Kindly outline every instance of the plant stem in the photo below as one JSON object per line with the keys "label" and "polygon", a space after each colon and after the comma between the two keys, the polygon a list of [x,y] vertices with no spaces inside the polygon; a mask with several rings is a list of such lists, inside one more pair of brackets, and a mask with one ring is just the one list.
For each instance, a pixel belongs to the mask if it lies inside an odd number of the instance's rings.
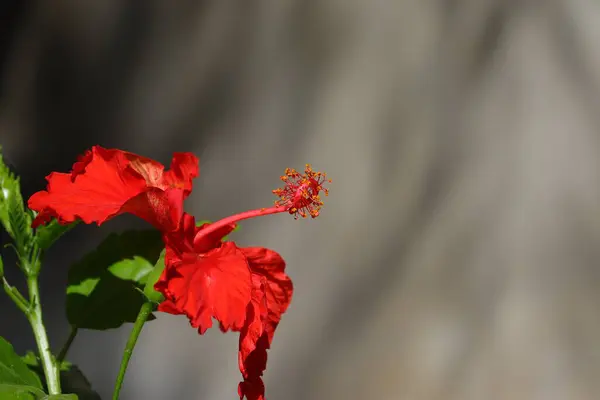
{"label": "plant stem", "polygon": [[68,338],[59,353],[56,360],[59,365],[65,358],[71,345],[73,342],[77,334],[78,330],[77,326],[73,325],[71,325],[71,330]]}
{"label": "plant stem", "polygon": [[22,312],[26,315],[29,313],[29,306],[27,301],[21,294],[16,287],[12,287],[8,282],[5,277],[2,277],[2,282],[4,290],[6,293],[13,301]]}
{"label": "plant stem", "polygon": [[42,319],[42,314],[37,276],[28,276],[27,282],[28,284],[30,303],[30,308],[26,314],[32,328],[38,348],[41,361],[48,389],[50,395],[61,394],[59,372],[51,351],[46,331]]}
{"label": "plant stem", "polygon": [[146,301],[142,306],[139,312],[125,347],[118,375],[113,394],[113,400],[118,400],[120,391],[123,383],[125,374],[136,343],[144,325],[152,311],[153,305],[151,301]]}

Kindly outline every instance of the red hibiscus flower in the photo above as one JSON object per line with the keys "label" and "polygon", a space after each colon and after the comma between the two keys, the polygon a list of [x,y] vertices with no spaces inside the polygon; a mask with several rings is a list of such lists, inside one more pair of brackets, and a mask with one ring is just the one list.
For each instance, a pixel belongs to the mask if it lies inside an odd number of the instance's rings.
{"label": "red hibiscus flower", "polygon": [[186,315],[192,325],[202,334],[217,320],[223,333],[230,330],[240,332],[238,360],[243,380],[238,386],[239,399],[263,400],[265,391],[262,376],[266,367],[267,355],[276,329],[292,298],[293,288],[291,280],[285,273],[285,263],[282,257],[274,251],[259,247],[239,248],[233,241],[223,241],[240,220],[284,212],[299,217],[317,217],[322,204],[320,193],[329,194],[325,188],[326,174],[314,172],[308,164],[303,175],[289,168],[281,178],[285,186],[272,192],[279,197],[273,207],[248,211],[228,217],[214,223],[196,227],[194,217],[183,212],[183,201],[191,192],[193,179],[199,175],[198,159],[190,153],[174,153],[169,172],[159,162],[127,152],[95,146],[78,159],[70,173],[52,173],[47,177],[48,185],[47,190],[35,193],[28,201],[29,208],[38,212],[32,224],[34,228],[55,218],[63,225],[78,220],[99,225],[118,214],[131,213],[148,221],[162,232],[166,248],[164,272],[154,286],[165,298],[158,309],[163,312]]}
{"label": "red hibiscus flower", "polygon": [[270,346],[275,329],[291,301],[293,286],[291,280],[284,272],[285,263],[281,256],[272,250],[258,247],[238,248],[234,242],[221,240],[223,236],[229,234],[235,226],[230,224],[207,235],[201,235],[211,224],[195,227],[193,217],[184,213],[184,220],[179,231],[166,235],[167,251],[165,258],[165,270],[154,288],[165,295],[165,300],[159,306],[159,311],[187,316],[192,326],[202,334],[211,327],[213,318],[217,320],[223,332],[231,330],[240,332],[239,351],[239,366],[244,380],[239,386],[240,399],[245,396],[250,400],[264,400],[264,387],[261,376],[266,367],[267,350]]}
{"label": "red hibiscus flower", "polygon": [[212,318],[217,320],[223,332],[231,330],[240,332],[238,361],[243,380],[237,388],[241,400],[244,396],[249,400],[264,400],[264,387],[262,375],[266,367],[267,352],[272,342],[275,330],[291,301],[293,290],[291,279],[285,274],[285,263],[282,257],[274,251],[260,247],[238,248],[234,242],[221,240],[235,228],[235,223],[241,220],[271,214],[287,212],[297,217],[318,216],[322,203],[319,196],[320,192],[328,193],[324,186],[325,174],[315,172],[307,165],[304,175],[288,168],[282,179],[286,186],[273,192],[280,197],[273,207],[244,212],[201,227],[195,227],[193,218],[185,213],[179,230],[164,235],[166,245],[165,270],[154,288],[165,296],[165,301],[159,305],[159,310],[173,314],[185,314],[201,335],[212,326]]}
{"label": "red hibiscus flower", "polygon": [[199,175],[198,159],[190,153],[174,153],[170,170],[166,172],[163,165],[153,160],[131,153],[115,149],[106,149],[95,145],[83,155],[73,166],[71,173],[62,173],[54,172],[47,176],[48,185],[46,190],[35,193],[28,201],[28,206],[39,213],[33,222],[33,228],[45,223],[54,217],[61,223],[65,224],[80,220],[88,224],[94,222],[99,225],[111,218],[122,213],[131,213],[149,222],[162,231],[176,230],[183,214],[183,201],[191,192],[193,179]]}

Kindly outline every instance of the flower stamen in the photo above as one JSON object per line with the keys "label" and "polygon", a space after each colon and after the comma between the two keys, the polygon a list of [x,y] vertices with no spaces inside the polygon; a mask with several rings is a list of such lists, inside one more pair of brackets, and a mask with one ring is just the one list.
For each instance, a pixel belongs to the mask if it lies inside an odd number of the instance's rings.
{"label": "flower stamen", "polygon": [[280,177],[281,181],[285,183],[284,187],[273,190],[273,193],[280,198],[274,202],[276,207],[286,207],[287,211],[297,219],[300,215],[303,219],[310,215],[313,219],[318,216],[323,203],[320,197],[321,191],[328,197],[329,191],[324,186],[325,183],[331,183],[330,179],[328,180],[325,173],[312,170],[310,164],[306,164],[304,174],[301,174],[294,169],[287,168],[284,175]]}
{"label": "flower stamen", "polygon": [[298,219],[298,216],[305,218],[309,215],[313,218],[316,218],[323,203],[320,197],[320,192],[324,192],[326,197],[329,193],[328,189],[323,187],[324,183],[332,182],[326,178],[326,174],[321,172],[314,172],[309,164],[306,164],[305,173],[301,174],[293,169],[286,169],[285,174],[280,179],[287,184],[282,188],[273,190],[273,193],[277,195],[280,199],[276,201],[273,207],[251,210],[229,216],[213,223],[200,230],[196,235],[194,240],[198,241],[216,231],[227,225],[234,224],[246,219],[286,212]]}

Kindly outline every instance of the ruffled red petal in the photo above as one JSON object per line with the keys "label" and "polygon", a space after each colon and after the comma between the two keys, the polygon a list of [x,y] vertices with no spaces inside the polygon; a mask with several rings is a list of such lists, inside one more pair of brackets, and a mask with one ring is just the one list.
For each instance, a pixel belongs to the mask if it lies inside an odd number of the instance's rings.
{"label": "ruffled red petal", "polygon": [[255,247],[241,249],[248,261],[252,274],[253,289],[252,294],[252,301],[248,307],[246,324],[240,333],[238,359],[240,371],[244,379],[238,386],[238,392],[241,400],[244,396],[249,400],[264,400],[264,385],[262,377],[267,361],[267,351],[270,347],[275,330],[281,319],[282,314],[286,311],[291,301],[293,290],[291,279],[285,274],[285,262],[279,254],[269,249]]}
{"label": "ruffled red petal", "polygon": [[163,190],[156,188],[147,188],[145,190],[134,197],[126,201],[121,208],[119,213],[127,212],[137,216],[145,220],[164,232],[174,231],[178,228],[183,212],[184,193],[182,189],[169,189]]}
{"label": "ruffled red petal", "polygon": [[253,275],[258,275],[265,278],[265,299],[267,310],[267,320],[265,324],[265,330],[268,335],[269,342],[271,342],[273,337],[274,331],[281,319],[282,314],[286,311],[292,299],[293,289],[293,284],[290,278],[285,272],[285,262],[281,256],[276,252],[262,247],[250,247],[241,249],[248,261],[251,271]]}
{"label": "ruffled red petal", "polygon": [[192,179],[198,175],[198,159],[190,153],[176,153],[171,164],[172,170],[165,172],[163,165],[153,160],[127,152],[115,149],[105,149],[99,146],[94,146],[79,158],[73,166],[71,173],[52,173],[47,177],[48,185],[46,190],[35,193],[28,201],[28,206],[39,213],[31,226],[36,227],[47,222],[52,218],[57,218],[63,225],[79,219],[86,223],[95,223],[99,225],[119,214],[126,212],[132,213],[143,218],[162,231],[171,231],[179,225],[183,211],[183,199],[189,195],[192,185]]}
{"label": "ruffled red petal", "polygon": [[186,198],[190,193],[192,189],[192,183],[193,179],[199,176],[199,160],[193,154],[185,152],[186,153],[174,153],[171,163],[169,171],[165,172],[163,179],[164,185],[180,187],[185,190]]}
{"label": "ruffled red petal", "polygon": [[162,278],[162,282],[154,287],[161,290],[170,303],[160,311],[167,307],[172,314],[174,310],[188,317],[192,326],[198,329],[201,334],[211,327],[213,317],[227,330],[231,329],[239,331],[243,327],[246,320],[246,307],[250,303],[252,286],[250,271],[245,257],[233,242],[226,242],[220,247],[203,254],[185,253],[181,260],[166,260],[166,267]]}
{"label": "ruffled red petal", "polygon": [[285,262],[279,254],[271,250],[259,247],[239,248],[232,242],[222,242],[222,238],[234,228],[233,224],[206,235],[201,234],[202,230],[211,224],[195,227],[194,218],[185,214],[179,230],[164,235],[167,246],[165,263],[166,267],[154,288],[164,294],[166,300],[159,305],[159,311],[175,314],[185,314],[202,335],[211,326],[213,318],[217,320],[222,331],[240,331],[238,361],[243,380],[237,387],[241,399],[245,397],[249,400],[264,400],[265,389],[262,377],[267,361],[267,351],[270,347],[275,330],[291,301],[293,290],[291,279],[285,274]]}
{"label": "ruffled red petal", "polygon": [[88,163],[85,167],[85,172],[75,176],[74,181],[71,174],[53,172],[46,178],[48,182],[47,190],[38,192],[32,195],[28,202],[28,206],[39,213],[33,222],[33,227],[36,227],[51,217],[57,217],[60,222],[69,223],[79,219],[88,224],[94,222],[100,225],[108,219],[118,214],[125,202],[141,193],[146,187],[145,181],[141,178],[124,169],[117,168],[120,156],[108,160],[101,157],[95,157],[93,161]]}

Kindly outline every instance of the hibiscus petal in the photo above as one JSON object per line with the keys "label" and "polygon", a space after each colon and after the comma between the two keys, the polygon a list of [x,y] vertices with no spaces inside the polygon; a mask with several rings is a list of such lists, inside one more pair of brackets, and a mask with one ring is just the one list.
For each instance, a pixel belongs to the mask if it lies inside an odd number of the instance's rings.
{"label": "hibiscus petal", "polygon": [[241,248],[248,261],[252,275],[257,274],[265,278],[265,299],[267,310],[267,320],[265,323],[265,330],[268,335],[269,343],[272,341],[273,335],[282,315],[287,309],[291,301],[293,292],[293,285],[291,280],[285,272],[285,262],[281,256],[276,252],[269,249],[258,247]]}
{"label": "hibiscus petal", "polygon": [[[166,300],[159,304],[159,311],[163,311],[172,314],[184,314],[183,310],[180,310],[175,303],[176,293],[173,293],[170,289],[170,284],[172,279],[179,279],[183,276],[176,271],[178,266],[181,265],[181,261],[174,262],[169,258],[174,254],[167,251],[165,257],[165,267],[156,283],[154,285],[155,290],[163,294]],[[178,289],[180,285],[176,284],[171,285],[171,287],[176,290]],[[161,307],[164,303],[165,310],[162,310]],[[170,260],[170,264],[166,264],[166,260]],[[169,304],[165,304],[168,300]]]}
{"label": "hibiscus petal", "polygon": [[[163,288],[163,294],[172,301],[175,308],[188,317],[192,326],[198,329],[201,335],[212,326],[212,318],[216,319],[226,330],[241,330],[245,323],[247,306],[250,302],[252,289],[251,276],[246,259],[241,251],[231,242],[227,242],[220,247],[205,254],[186,253],[181,260],[174,260],[166,259],[166,288]],[[164,284],[159,284],[157,288],[161,288]]]}
{"label": "hibiscus petal", "polygon": [[[242,400],[245,396],[247,400],[265,400],[265,387],[262,378],[258,377],[253,379],[247,379],[239,383],[238,388],[238,393],[240,400]],[[266,349],[264,352],[266,359]]]}
{"label": "hibiscus petal", "polygon": [[130,212],[148,221],[162,231],[169,231],[177,228],[183,212],[183,199],[190,194],[192,179],[198,175],[198,159],[190,153],[175,153],[172,164],[174,170],[165,172],[163,165],[151,159],[117,149],[106,149],[99,146],[94,146],[75,161],[70,174],[52,173],[47,177],[48,185],[47,190],[36,193],[28,200],[29,208],[40,212],[32,224],[33,228],[47,222],[54,217],[64,224],[80,219],[84,222],[101,224],[110,218],[124,212]]}
{"label": "hibiscus petal", "polygon": [[191,153],[185,152],[183,153],[174,153],[170,166],[170,170],[165,173],[163,178],[165,183],[182,187],[186,193],[186,197],[192,191],[192,180],[199,175],[199,159]]}
{"label": "hibiscus petal", "polygon": [[293,291],[293,286],[291,280],[285,273],[285,262],[279,254],[269,249],[255,247],[241,249],[248,261],[252,275],[253,288],[252,295],[252,301],[248,307],[246,324],[240,333],[238,360],[240,371],[244,380],[238,386],[238,392],[241,400],[244,396],[249,400],[264,400],[264,385],[262,377],[267,361],[267,351],[270,347],[275,330],[290,303]]}
{"label": "hibiscus petal", "polygon": [[96,157],[85,166],[85,173],[76,175],[74,181],[71,174],[53,172],[47,176],[48,186],[46,191],[40,191],[31,196],[28,202],[28,207],[39,212],[32,226],[35,227],[48,220],[48,216],[57,217],[64,223],[70,223],[79,218],[87,224],[95,222],[99,225],[118,213],[125,202],[143,191],[147,185],[143,179],[134,176],[119,169],[116,162],[117,158],[106,160],[101,157]]}
{"label": "hibiscus petal", "polygon": [[184,193],[182,189],[171,189],[163,190],[156,188],[149,188],[130,199],[124,204],[120,211],[123,212],[128,212],[137,216],[147,221],[163,232],[176,231],[183,216],[183,209]]}
{"label": "hibiscus petal", "polygon": [[127,156],[129,153],[116,149],[107,149],[100,146],[93,146],[91,149],[87,150],[84,154],[77,157],[77,161],[73,165],[71,173],[71,177],[74,182],[77,176],[83,174],[85,171],[87,166],[96,158],[100,158],[109,163],[114,163],[118,166],[122,166],[123,170],[128,163]]}
{"label": "hibiscus petal", "polygon": [[84,173],[87,166],[93,159],[93,153],[96,146],[94,146],[91,150],[87,150],[84,154],[77,157],[77,160],[72,167],[71,176],[73,182],[79,174],[80,175]]}
{"label": "hibiscus petal", "polygon": [[[244,379],[238,386],[238,391],[241,400],[245,395],[248,399],[262,399],[264,395],[264,386],[261,379],[262,373],[266,367],[266,359],[267,357],[265,343],[268,344],[268,339],[264,329],[264,321],[267,314],[267,310],[265,298],[265,289],[266,279],[258,275],[253,275],[252,280],[253,284],[252,299],[247,308],[247,312],[246,323],[240,332],[239,344],[238,361],[240,371]],[[260,340],[261,348],[256,348]]]}
{"label": "hibiscus petal", "polygon": [[127,168],[133,172],[131,173],[137,174],[143,178],[148,186],[165,189],[169,186],[163,184],[164,166],[160,163],[149,158],[130,153],[125,153],[125,156],[128,162]]}
{"label": "hibiscus petal", "polygon": [[167,299],[164,299],[158,306],[158,311],[159,311],[171,314],[177,315],[181,314],[179,310],[176,306],[171,300]]}
{"label": "hibiscus petal", "polygon": [[195,222],[195,217],[185,212],[183,214],[177,230],[172,231],[168,231],[163,234],[163,239],[166,249],[166,254],[165,258],[173,259],[182,257],[184,253],[189,252],[189,253],[194,252],[193,241],[194,236],[197,229]]}

